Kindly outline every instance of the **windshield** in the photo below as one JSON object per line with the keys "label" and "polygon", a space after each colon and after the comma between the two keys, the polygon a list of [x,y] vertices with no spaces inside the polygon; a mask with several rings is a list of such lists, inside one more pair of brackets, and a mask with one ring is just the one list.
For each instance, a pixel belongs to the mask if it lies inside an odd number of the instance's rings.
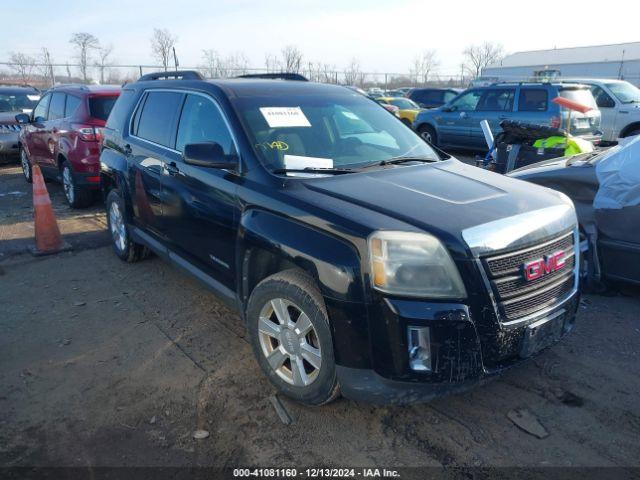
{"label": "windshield", "polygon": [[398,98],[393,98],[387,102],[398,107],[401,109],[419,109],[418,105],[416,104],[412,101],[408,99]]}
{"label": "windshield", "polygon": [[620,102],[625,103],[640,103],[640,89],[631,84],[627,82],[615,82],[613,83],[607,83],[606,85]]}
{"label": "windshield", "polygon": [[266,167],[273,170],[315,168],[355,168],[403,156],[419,157],[436,161],[439,157],[420,137],[373,101],[351,92],[343,94],[328,94],[324,92],[318,94],[266,96],[262,97],[239,97],[232,100],[258,156]]}
{"label": "windshield", "polygon": [[41,96],[37,94],[15,93],[0,93],[0,112],[7,112],[18,111],[26,113],[30,113],[37,103]]}

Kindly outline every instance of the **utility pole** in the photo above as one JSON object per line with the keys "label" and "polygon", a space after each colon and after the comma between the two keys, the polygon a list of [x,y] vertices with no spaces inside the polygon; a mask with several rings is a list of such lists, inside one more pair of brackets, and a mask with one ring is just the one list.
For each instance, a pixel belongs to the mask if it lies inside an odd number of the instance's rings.
{"label": "utility pole", "polygon": [[176,53],[175,47],[172,47],[173,51],[174,61],[175,66],[175,70],[178,71],[178,67],[179,65]]}

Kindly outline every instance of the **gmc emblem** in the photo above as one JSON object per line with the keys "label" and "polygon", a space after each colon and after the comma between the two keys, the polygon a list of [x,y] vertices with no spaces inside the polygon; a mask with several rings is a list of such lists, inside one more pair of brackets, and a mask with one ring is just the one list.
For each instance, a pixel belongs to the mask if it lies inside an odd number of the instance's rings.
{"label": "gmc emblem", "polygon": [[535,280],[545,275],[562,269],[566,264],[565,255],[565,251],[557,251],[550,255],[528,262],[523,265],[524,276],[526,281],[530,281]]}

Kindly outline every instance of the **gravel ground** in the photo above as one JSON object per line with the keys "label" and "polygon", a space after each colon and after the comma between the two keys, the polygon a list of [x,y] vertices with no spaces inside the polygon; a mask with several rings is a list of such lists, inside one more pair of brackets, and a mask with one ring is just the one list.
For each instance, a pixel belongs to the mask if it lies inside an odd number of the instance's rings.
{"label": "gravel ground", "polygon": [[[99,206],[77,213],[56,205],[59,216],[68,220],[76,239],[74,251],[48,257],[35,258],[18,252],[29,240],[27,227],[14,228],[15,224],[28,223],[30,195],[13,168],[1,168],[0,173],[0,227],[14,236],[0,236],[0,305],[0,466],[321,466],[388,466],[483,467],[497,475],[507,466],[616,466],[632,476],[631,467],[640,467],[640,327],[638,291],[583,297],[576,330],[561,343],[481,388],[426,404],[401,407],[374,406],[341,399],[327,406],[312,408],[281,400],[293,422],[283,425],[268,398],[275,393],[255,363],[241,321],[198,283],[157,258],[130,265],[119,261],[105,242],[105,232],[93,228],[104,219]],[[540,439],[518,427],[506,416],[518,408],[531,415],[549,434]],[[62,206],[59,185],[48,184],[54,203]],[[200,428],[211,433],[207,439],[193,440],[193,433]]]}

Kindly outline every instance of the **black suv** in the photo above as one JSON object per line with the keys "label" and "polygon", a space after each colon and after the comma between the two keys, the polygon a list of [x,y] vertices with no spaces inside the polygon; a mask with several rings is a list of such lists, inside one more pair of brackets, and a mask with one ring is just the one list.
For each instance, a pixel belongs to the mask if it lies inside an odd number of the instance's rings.
{"label": "black suv", "polygon": [[346,88],[303,81],[245,78],[205,81],[194,72],[162,72],[125,86],[107,122],[101,159],[101,177],[115,253],[124,261],[137,261],[152,251],[194,275],[242,315],[259,365],[280,392],[307,404],[322,404],[342,395],[371,402],[407,402],[421,400],[471,386],[552,344],[572,328],[578,301],[578,234],[574,207],[563,194],[466,165],[438,154],[418,136],[374,102]]}

